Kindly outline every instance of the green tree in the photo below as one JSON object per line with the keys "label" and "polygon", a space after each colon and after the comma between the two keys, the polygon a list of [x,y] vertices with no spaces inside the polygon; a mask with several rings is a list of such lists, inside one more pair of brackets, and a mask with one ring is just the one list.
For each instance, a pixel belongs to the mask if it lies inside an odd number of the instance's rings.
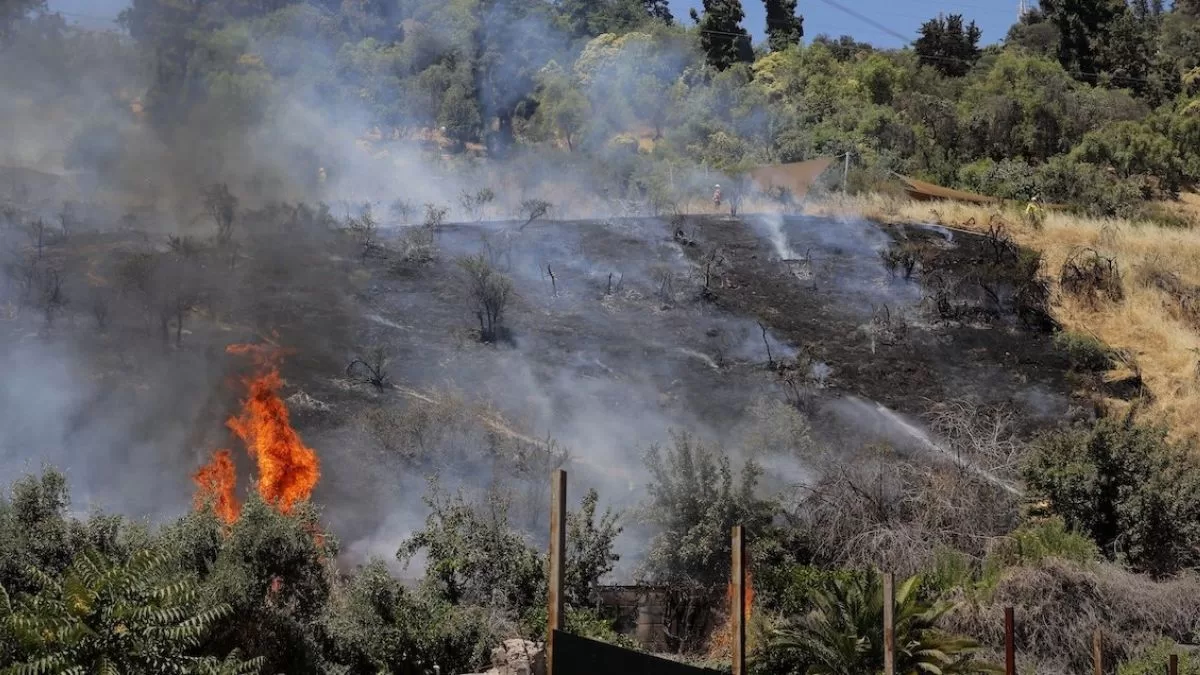
{"label": "green tree", "polygon": [[1090,428],[1077,428],[1044,436],[1036,444],[1022,472],[1030,492],[1045,501],[1052,512],[1063,517],[1069,527],[1090,536],[1108,557],[1124,560],[1135,569],[1162,576],[1200,563],[1200,476],[1192,448],[1169,441],[1165,428],[1142,425],[1128,417],[1121,419],[1104,418]]}
{"label": "green tree", "polygon": [[64,673],[73,672],[115,673],[177,673],[202,672],[201,663],[191,653],[219,620],[232,612],[227,604],[204,606],[195,580],[170,574],[168,557],[143,549],[124,562],[114,562],[91,550],[77,555],[61,580],[33,567],[26,572],[37,580],[40,590],[13,600],[0,588],[0,616],[17,640],[16,664],[12,672]]}
{"label": "green tree", "polygon": [[449,498],[435,482],[424,500],[430,509],[424,526],[403,542],[396,556],[402,562],[409,562],[422,550],[426,554],[426,571],[425,584],[431,593],[453,605],[472,605],[520,610],[536,603],[545,593],[545,576],[541,556],[520,533],[512,529],[508,520],[509,501],[500,493],[490,493],[484,503],[470,503],[460,494]]}
{"label": "green tree", "polygon": [[982,53],[978,46],[982,33],[974,21],[965,25],[961,14],[952,14],[948,16],[940,16],[924,23],[919,30],[921,36],[914,42],[914,49],[923,65],[927,65],[950,77],[960,77],[967,74],[980,57]]}
{"label": "green tree", "polygon": [[618,515],[609,509],[597,521],[596,516],[598,493],[593,489],[588,491],[581,502],[580,510],[568,515],[567,551],[565,572],[566,601],[577,607],[585,607],[591,604],[593,593],[601,578],[612,570],[619,557],[613,550],[613,542],[622,529],[617,525]]}
{"label": "green tree", "polygon": [[590,117],[590,104],[587,98],[568,74],[556,62],[550,61],[537,76],[538,90],[536,96],[537,110],[531,122],[538,138],[549,140],[560,139],[566,144],[568,151],[574,151],[579,144]]}
{"label": "green tree", "polygon": [[[881,671],[883,666],[883,589],[880,574],[826,579],[823,589],[808,595],[813,607],[806,615],[790,617],[769,636],[765,658],[776,664],[789,662],[792,673],[802,670],[809,675],[856,675]],[[898,584],[895,590],[895,620],[896,672],[911,675],[922,673],[976,673],[999,672],[998,668],[974,658],[980,647],[974,639],[947,634],[937,627],[939,620],[954,608],[954,603],[943,599],[926,602],[920,598],[920,578],[912,577]]]}
{"label": "green tree", "polygon": [[454,141],[457,147],[461,148],[466,142],[478,140],[480,134],[481,126],[481,118],[476,100],[465,84],[459,82],[450,87],[443,99],[438,118],[438,122],[444,130],[446,137]]}
{"label": "green tree", "polygon": [[701,33],[700,40],[708,64],[718,70],[724,70],[736,63],[748,63],[754,60],[751,39],[741,24],[744,19],[744,13],[740,0],[703,0],[703,11],[701,15],[694,9],[690,10],[691,19],[697,24]]}
{"label": "green tree", "polygon": [[768,39],[768,45],[771,51],[779,51],[800,43],[803,37],[803,17],[796,14],[797,0],[764,0],[766,16],[766,31]]}
{"label": "green tree", "polygon": [[1113,168],[1121,178],[1127,180],[1138,176],[1153,177],[1163,191],[1177,195],[1185,179],[1186,166],[1183,152],[1165,135],[1146,124],[1139,122],[1119,122],[1099,130],[1088,133],[1071,154],[1077,160]]}
{"label": "green tree", "polygon": [[667,24],[671,24],[675,21],[670,9],[668,0],[641,0],[644,9],[647,15],[654,19],[661,21]]}
{"label": "green tree", "polygon": [[0,48],[6,46],[10,39],[14,28],[17,24],[34,12],[46,12],[46,0],[3,0],[0,4]]}
{"label": "green tree", "polygon": [[689,585],[707,589],[724,588],[728,581],[731,550],[730,533],[733,525],[742,524],[753,537],[763,533],[771,521],[772,503],[757,497],[755,492],[761,472],[757,465],[747,462],[736,479],[729,457],[704,445],[686,434],[673,435],[671,444],[664,448],[655,446],[647,452],[646,462],[652,482],[648,486],[649,499],[644,511],[646,520],[659,530],[650,545],[643,572],[655,583]]}

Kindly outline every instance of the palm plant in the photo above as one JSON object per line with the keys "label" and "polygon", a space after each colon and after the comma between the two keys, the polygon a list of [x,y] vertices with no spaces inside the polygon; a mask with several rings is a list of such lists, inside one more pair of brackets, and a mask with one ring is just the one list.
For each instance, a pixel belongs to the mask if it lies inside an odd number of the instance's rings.
{"label": "palm plant", "polygon": [[78,554],[61,578],[52,577],[34,567],[27,571],[41,589],[14,601],[0,589],[0,632],[9,631],[16,648],[6,656],[13,661],[0,674],[7,675],[158,673],[226,672],[243,673],[256,669],[254,662],[230,662],[222,663],[189,655],[215,622],[231,613],[227,604],[201,608],[196,582],[174,577],[166,571],[167,557],[145,550],[118,564],[93,551]]}
{"label": "palm plant", "polygon": [[[883,588],[879,574],[831,579],[812,596],[813,608],[807,615],[784,621],[770,636],[768,649],[791,655],[788,659],[807,675],[859,675],[882,672],[883,663]],[[996,666],[974,659],[980,645],[968,637],[950,635],[936,628],[937,621],[955,607],[954,603],[944,600],[927,603],[918,598],[920,579],[914,575],[896,588],[894,622],[896,650],[896,672],[906,675],[997,672]]]}

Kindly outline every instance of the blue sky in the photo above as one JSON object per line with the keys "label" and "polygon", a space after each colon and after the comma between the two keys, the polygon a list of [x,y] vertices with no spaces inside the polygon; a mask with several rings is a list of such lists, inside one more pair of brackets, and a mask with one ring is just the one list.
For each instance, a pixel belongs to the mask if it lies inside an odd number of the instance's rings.
{"label": "blue sky", "polygon": [[[961,13],[969,20],[975,20],[982,29],[985,44],[1001,40],[1016,19],[1018,0],[834,0],[903,35],[915,37],[916,31],[922,22],[940,13]],[[903,46],[900,39],[857,18],[842,12],[820,0],[799,0],[799,11],[805,18],[805,31],[807,39],[824,32],[834,36],[849,34],[861,40],[882,46]],[[51,8],[66,13],[71,20],[90,25],[104,25],[104,20],[112,18],[128,4],[128,0],[49,0]],[[762,0],[742,0],[747,17],[744,25],[758,40],[762,38],[765,20]],[[679,21],[689,23],[688,8],[702,6],[701,0],[670,0],[671,8]]]}
{"label": "blue sky", "polygon": [[[962,14],[967,21],[974,20],[982,30],[984,43],[996,42],[1004,38],[1009,28],[1017,20],[1018,0],[834,0],[839,4],[847,7],[901,34],[915,39],[918,28],[925,21],[940,14]],[[897,47],[906,44],[896,37],[819,0],[798,0],[798,11],[805,19],[804,25],[806,41],[822,33],[836,37],[845,33],[878,46]],[[765,25],[765,12],[762,0],[742,0],[746,18],[742,25],[758,39],[762,38]],[[670,0],[671,9],[679,21],[691,24],[687,9],[694,7],[699,10],[702,6],[701,0]]]}

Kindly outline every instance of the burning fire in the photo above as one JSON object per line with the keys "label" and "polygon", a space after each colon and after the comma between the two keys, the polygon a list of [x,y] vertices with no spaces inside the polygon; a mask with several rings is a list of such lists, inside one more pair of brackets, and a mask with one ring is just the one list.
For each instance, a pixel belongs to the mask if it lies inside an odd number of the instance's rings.
{"label": "burning fire", "polygon": [[308,498],[319,478],[319,464],[314,450],[305,446],[291,425],[287,408],[278,393],[283,384],[278,365],[281,354],[278,349],[256,345],[230,345],[226,351],[233,354],[252,354],[259,369],[254,376],[246,379],[249,395],[244,401],[241,415],[229,419],[226,424],[245,444],[257,463],[258,473],[257,489],[264,500],[276,506],[282,513],[288,513],[296,503]]}
{"label": "burning fire", "polygon": [[[231,345],[225,350],[231,354],[251,355],[256,367],[254,374],[244,379],[249,395],[242,401],[240,414],[230,417],[225,424],[244,444],[257,465],[257,489],[263,500],[288,514],[297,503],[309,497],[320,476],[319,463],[314,450],[306,446],[291,425],[288,410],[279,394],[283,381],[278,367],[283,352],[273,345]],[[198,505],[211,501],[222,518],[228,522],[236,521],[240,508],[233,496],[236,479],[233,462],[229,451],[223,450],[214,454],[213,460],[194,476],[200,488],[196,498]]]}
{"label": "burning fire", "polygon": [[[730,614],[725,620],[722,626],[718,627],[711,636],[708,648],[708,656],[713,660],[728,658],[732,652],[733,630],[732,614]],[[749,626],[751,617],[753,600],[755,595],[750,571],[747,569],[743,591],[745,624]],[[732,613],[733,600],[733,582],[727,586],[726,603]]]}
{"label": "burning fire", "polygon": [[192,477],[198,488],[195,498],[195,506],[198,510],[211,502],[217,515],[228,524],[237,520],[240,508],[234,494],[236,483],[235,468],[231,452],[226,449],[215,451],[209,463],[202,467]]}

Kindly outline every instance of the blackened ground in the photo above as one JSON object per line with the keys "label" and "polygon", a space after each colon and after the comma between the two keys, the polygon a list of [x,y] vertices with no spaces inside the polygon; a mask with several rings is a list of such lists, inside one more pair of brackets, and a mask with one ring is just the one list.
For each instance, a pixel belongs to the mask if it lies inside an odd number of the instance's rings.
{"label": "blackened ground", "polygon": [[[699,265],[716,249],[730,262],[721,283],[712,285],[712,304],[733,314],[755,317],[783,341],[793,343],[801,353],[829,366],[828,384],[832,390],[868,398],[905,413],[922,416],[932,403],[965,397],[1013,407],[1030,426],[1051,424],[1069,412],[1071,389],[1066,358],[1054,348],[1050,333],[1019,321],[1011,301],[1011,284],[993,283],[996,303],[977,281],[1005,276],[996,272],[997,264],[1016,275],[1017,256],[997,254],[989,238],[940,228],[874,225],[864,221],[808,218],[787,218],[782,227],[800,262],[785,260],[764,234],[767,225],[724,218],[691,218],[681,225],[685,236],[696,244],[684,247]],[[924,253],[907,280],[902,265],[892,273],[880,253],[905,247]],[[952,289],[950,301],[962,306],[959,318],[946,319],[934,304],[932,284]],[[877,316],[880,322],[903,325],[872,339],[872,325]]]}

